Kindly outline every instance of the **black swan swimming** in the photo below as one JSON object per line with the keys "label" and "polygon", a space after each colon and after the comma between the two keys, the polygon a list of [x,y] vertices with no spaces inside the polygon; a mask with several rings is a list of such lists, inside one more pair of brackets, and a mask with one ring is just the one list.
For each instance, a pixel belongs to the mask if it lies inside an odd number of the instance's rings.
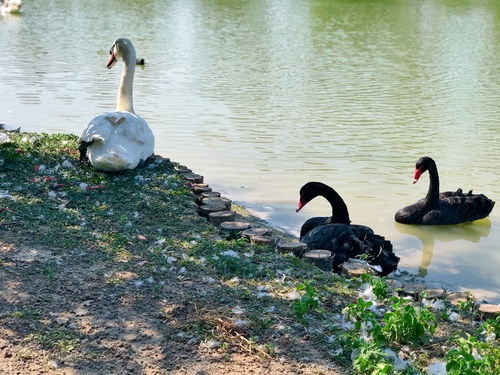
{"label": "black swan swimming", "polygon": [[351,225],[349,215],[346,204],[337,192],[327,185],[320,182],[307,182],[300,190],[300,199],[296,210],[297,212],[310,201],[318,196],[322,196],[328,200],[332,207],[332,217],[316,217],[306,220],[301,229],[300,240],[307,245],[309,249],[323,249],[330,250],[334,254],[333,265],[334,271],[338,271],[340,264],[350,259],[366,254],[369,262],[382,268],[381,275],[386,275],[396,269],[399,259],[393,252],[392,244],[382,236],[375,234],[371,228],[361,225]]}
{"label": "black swan swimming", "polygon": [[422,157],[417,161],[413,179],[413,183],[416,183],[424,171],[429,171],[430,179],[429,189],[427,194],[424,198],[409,206],[404,207],[396,212],[395,217],[396,222],[406,224],[443,225],[455,224],[477,220],[488,216],[496,203],[482,194],[472,194],[472,189],[467,193],[463,193],[461,188],[454,192],[447,192],[439,193],[439,178],[437,168],[433,159],[429,157]]}

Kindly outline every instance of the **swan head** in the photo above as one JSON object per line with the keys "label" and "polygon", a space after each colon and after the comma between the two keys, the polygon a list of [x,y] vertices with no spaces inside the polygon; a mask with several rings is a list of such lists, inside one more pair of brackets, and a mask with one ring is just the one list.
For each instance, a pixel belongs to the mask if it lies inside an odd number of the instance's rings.
{"label": "swan head", "polygon": [[300,188],[299,197],[299,201],[295,212],[299,212],[307,203],[313,199],[318,196],[324,185],[319,182],[308,182]]}
{"label": "swan head", "polygon": [[421,157],[416,163],[413,180],[412,181],[414,185],[419,179],[422,174],[428,170],[431,165],[435,165],[435,163],[433,159],[429,157],[425,156],[426,157]]}
{"label": "swan head", "polygon": [[[106,66],[110,70],[116,63],[119,60],[126,57],[131,51],[135,51],[131,41],[125,38],[118,38],[114,43],[111,48],[109,52],[110,56]],[[134,61],[135,59],[135,52],[134,54]]]}

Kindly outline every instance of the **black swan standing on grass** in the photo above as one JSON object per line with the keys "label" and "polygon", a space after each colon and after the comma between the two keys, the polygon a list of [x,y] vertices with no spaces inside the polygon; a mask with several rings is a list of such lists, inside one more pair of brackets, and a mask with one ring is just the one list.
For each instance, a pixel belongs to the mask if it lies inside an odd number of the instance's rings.
{"label": "black swan standing on grass", "polygon": [[422,157],[417,161],[413,179],[413,183],[416,183],[424,171],[429,171],[430,179],[429,189],[427,195],[413,204],[405,207],[397,211],[395,215],[395,220],[400,223],[407,224],[442,225],[455,224],[477,220],[488,216],[494,207],[495,202],[489,199],[484,194],[472,194],[472,189],[465,195],[460,188],[455,192],[447,192],[439,193],[439,178],[437,168],[433,159],[429,157]]}
{"label": "black swan standing on grass", "polygon": [[396,269],[399,259],[393,252],[392,244],[382,236],[375,234],[370,227],[359,225],[351,225],[346,204],[337,192],[329,186],[319,182],[309,182],[300,189],[300,199],[296,210],[297,212],[310,201],[318,196],[322,196],[328,200],[332,207],[332,217],[316,217],[306,220],[301,229],[300,240],[307,245],[309,249],[323,249],[332,251],[334,255],[333,263],[334,271],[338,270],[340,264],[348,260],[366,254],[369,264],[380,265],[383,275],[388,274]]}

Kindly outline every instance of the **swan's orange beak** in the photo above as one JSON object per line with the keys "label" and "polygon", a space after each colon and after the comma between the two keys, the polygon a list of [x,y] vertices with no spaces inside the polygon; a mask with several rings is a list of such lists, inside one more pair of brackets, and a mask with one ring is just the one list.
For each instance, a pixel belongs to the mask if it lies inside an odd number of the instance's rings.
{"label": "swan's orange beak", "polygon": [[422,170],[421,170],[417,168],[416,168],[414,172],[413,183],[414,184],[418,181],[422,173]]}
{"label": "swan's orange beak", "polygon": [[117,61],[117,59],[116,59],[114,54],[112,52],[106,66],[109,69],[111,69]]}
{"label": "swan's orange beak", "polygon": [[300,197],[300,199],[296,209],[296,212],[298,212],[302,209],[305,204],[302,200]]}

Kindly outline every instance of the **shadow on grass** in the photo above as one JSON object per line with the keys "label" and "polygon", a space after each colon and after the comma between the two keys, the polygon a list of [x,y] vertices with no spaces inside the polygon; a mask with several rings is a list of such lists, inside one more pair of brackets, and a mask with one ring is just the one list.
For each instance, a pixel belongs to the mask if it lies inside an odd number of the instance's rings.
{"label": "shadow on grass", "polygon": [[[171,371],[244,373],[250,368],[277,371],[305,371],[317,365],[324,366],[326,373],[338,373],[334,362],[343,360],[328,353],[336,347],[327,340],[338,330],[330,317],[340,311],[349,294],[333,274],[326,274],[293,258],[280,256],[268,248],[249,245],[242,240],[222,241],[217,230],[197,215],[192,196],[175,170],[175,164],[158,157],[142,169],[114,175],[100,173],[76,161],[76,137],[68,135],[12,134],[13,143],[2,146],[1,190],[13,198],[1,200],[0,225],[0,347],[4,352],[4,367],[24,371],[54,368],[70,370],[78,374],[108,374],[112,373],[159,374]],[[309,278],[320,291],[326,312],[310,313],[309,327],[299,324],[291,309],[287,295],[298,283]]]}

